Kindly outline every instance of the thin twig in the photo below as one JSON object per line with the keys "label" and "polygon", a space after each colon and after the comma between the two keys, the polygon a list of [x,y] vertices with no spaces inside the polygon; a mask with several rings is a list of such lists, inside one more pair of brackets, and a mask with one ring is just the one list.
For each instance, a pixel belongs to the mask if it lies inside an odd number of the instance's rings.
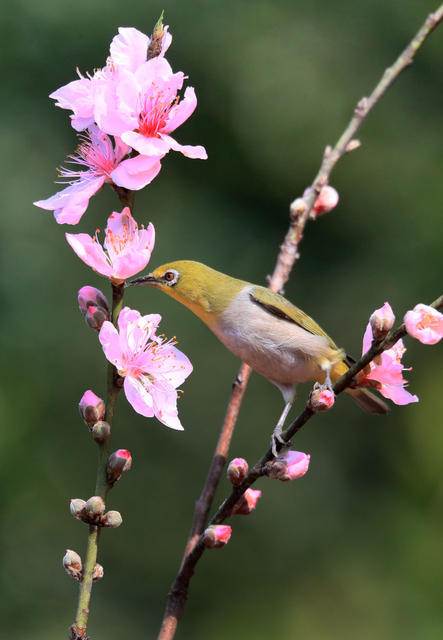
{"label": "thin twig", "polygon": [[[348,125],[333,148],[326,147],[320,168],[312,184],[309,194],[304,198],[307,206],[303,214],[299,214],[291,207],[291,221],[288,231],[282,244],[272,276],[269,280],[269,289],[276,291],[281,291],[289,278],[293,267],[299,256],[298,249],[316,198],[323,186],[328,184],[330,176],[336,164],[345,154],[358,146],[354,138],[356,132],[373,107],[398,76],[402,70],[411,64],[416,53],[428,36],[443,19],[443,4],[437,10],[429,15],[423,25],[392,66],[386,70],[370,96],[360,100]],[[169,592],[158,640],[172,640],[174,635],[187,598],[189,583],[196,565],[204,550],[201,538],[205,526],[205,520],[208,513],[226,461],[231,438],[251,370],[247,365],[243,364],[237,377],[241,379],[240,388],[232,393],[214,457],[212,461],[202,493],[196,504],[193,522],[180,569]],[[305,422],[310,417],[306,408],[299,418]],[[284,434],[288,434],[294,424]]]}

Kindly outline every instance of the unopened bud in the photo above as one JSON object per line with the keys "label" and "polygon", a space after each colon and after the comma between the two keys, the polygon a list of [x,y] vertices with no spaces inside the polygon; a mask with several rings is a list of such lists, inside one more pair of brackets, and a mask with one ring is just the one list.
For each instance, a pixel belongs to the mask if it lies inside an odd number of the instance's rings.
{"label": "unopened bud", "polygon": [[232,460],[228,466],[227,473],[228,480],[235,486],[241,484],[245,479],[248,473],[248,464],[246,460],[242,458],[236,458]]}
{"label": "unopened bud", "polygon": [[203,536],[203,541],[204,545],[208,548],[219,548],[225,546],[229,540],[231,535],[232,529],[229,525],[211,525],[204,531]]}
{"label": "unopened bud", "polygon": [[87,500],[85,506],[85,512],[87,516],[94,519],[102,515],[105,511],[105,504],[103,500],[100,496],[93,496]]}
{"label": "unopened bud", "polygon": [[102,521],[102,525],[107,527],[114,528],[119,527],[122,523],[122,516],[118,511],[112,510],[104,514]]}
{"label": "unopened bud", "polygon": [[232,515],[249,515],[255,508],[258,500],[262,494],[261,490],[255,490],[248,488],[240,498],[234,507],[232,511]]}
{"label": "unopened bud", "polygon": [[105,405],[102,399],[90,390],[87,390],[82,397],[79,404],[79,410],[83,419],[91,430],[95,423],[102,420],[105,414]]}
{"label": "unopened bud", "polygon": [[91,430],[93,437],[96,442],[102,442],[108,438],[111,432],[111,427],[109,423],[102,420],[100,420],[94,424]]}
{"label": "unopened bud", "polygon": [[104,571],[103,566],[98,563],[96,563],[93,570],[92,578],[93,582],[95,582],[101,579],[104,575]]}
{"label": "unopened bud", "polygon": [[369,321],[372,329],[373,338],[377,340],[384,338],[394,326],[395,316],[389,303],[385,301],[383,307],[375,310],[370,317]]}
{"label": "unopened bud", "polygon": [[158,56],[162,50],[162,41],[165,31],[163,24],[163,10],[159,19],[154,27],[152,35],[147,51],[147,60],[151,59]]}
{"label": "unopened bud", "polygon": [[307,205],[305,200],[301,197],[297,198],[291,203],[290,208],[290,212],[292,216],[297,217],[304,214],[305,213],[307,209]]}
{"label": "unopened bud", "polygon": [[310,460],[310,456],[302,452],[294,451],[291,450],[279,455],[271,461],[266,464],[265,468],[265,472],[267,476],[273,479],[277,479],[283,481],[290,481],[302,477],[308,470]]}
{"label": "unopened bud", "polygon": [[92,328],[99,331],[104,321],[111,319],[108,302],[105,296],[100,290],[90,286],[83,286],[78,293],[78,304],[87,324]]}
{"label": "unopened bud", "polygon": [[[337,191],[332,187],[327,185],[321,188],[320,192],[314,204],[312,209],[312,213],[315,217],[326,213],[330,211],[335,208],[339,200],[339,196]],[[311,187],[310,186],[303,194],[306,199],[311,191]]]}
{"label": "unopened bud", "polygon": [[73,516],[79,519],[81,519],[84,512],[85,507],[86,503],[84,500],[78,498],[76,499],[71,499],[70,502],[70,511]]}
{"label": "unopened bud", "polygon": [[322,386],[316,383],[309,397],[308,403],[310,408],[315,412],[319,412],[328,411],[334,404],[335,400],[335,396],[333,391],[326,388],[322,388]]}
{"label": "unopened bud", "polygon": [[108,460],[107,469],[107,482],[112,486],[120,478],[122,474],[130,469],[132,464],[132,459],[131,455],[129,451],[124,449],[119,449],[111,454]]}
{"label": "unopened bud", "polygon": [[78,553],[70,549],[66,549],[66,552],[63,558],[63,565],[67,573],[75,579],[80,581],[82,577],[82,562],[81,558]]}

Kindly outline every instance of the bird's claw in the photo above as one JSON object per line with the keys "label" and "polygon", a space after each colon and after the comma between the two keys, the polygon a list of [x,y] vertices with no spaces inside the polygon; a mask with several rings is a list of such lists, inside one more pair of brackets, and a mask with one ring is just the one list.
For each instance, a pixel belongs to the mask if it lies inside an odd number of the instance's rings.
{"label": "bird's claw", "polygon": [[282,427],[279,425],[277,425],[272,434],[271,439],[271,449],[274,456],[275,457],[277,457],[278,453],[277,446],[279,444],[283,445],[287,445],[287,443],[282,436]]}

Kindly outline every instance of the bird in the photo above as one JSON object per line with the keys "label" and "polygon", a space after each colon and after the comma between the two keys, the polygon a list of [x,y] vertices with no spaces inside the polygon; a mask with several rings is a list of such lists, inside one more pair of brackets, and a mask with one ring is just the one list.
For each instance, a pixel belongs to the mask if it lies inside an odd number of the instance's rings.
{"label": "bird", "polygon": [[[284,297],[268,288],[229,276],[201,263],[188,260],[179,260],[159,266],[151,273],[126,282],[127,286],[148,286],[159,289],[188,308],[207,325],[216,336],[231,352],[281,390],[285,405],[271,438],[272,453],[277,456],[278,442],[286,444],[281,436],[283,427],[296,396],[296,385],[301,382],[315,381],[328,388],[345,373],[353,362],[314,320]],[[364,387],[346,389],[356,403],[369,413],[383,414],[388,412],[387,404]]]}

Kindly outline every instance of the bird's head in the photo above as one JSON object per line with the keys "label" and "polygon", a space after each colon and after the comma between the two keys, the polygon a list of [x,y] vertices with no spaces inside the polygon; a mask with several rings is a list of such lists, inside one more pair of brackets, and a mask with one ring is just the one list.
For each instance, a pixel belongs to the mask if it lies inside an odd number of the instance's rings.
{"label": "bird's head", "polygon": [[214,324],[219,315],[230,303],[246,283],[219,272],[201,263],[185,260],[181,260],[165,264],[157,268],[151,273],[128,282],[127,287],[136,285],[149,286],[159,289],[191,309],[194,313],[210,326]]}

